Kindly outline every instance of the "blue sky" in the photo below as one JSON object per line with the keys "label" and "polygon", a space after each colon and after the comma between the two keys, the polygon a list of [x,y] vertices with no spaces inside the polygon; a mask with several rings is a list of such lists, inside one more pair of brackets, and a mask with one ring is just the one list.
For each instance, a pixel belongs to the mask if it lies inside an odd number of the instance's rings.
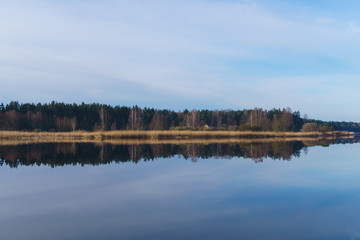
{"label": "blue sky", "polygon": [[358,14],[360,3],[356,1],[264,1],[226,1],[208,0],[176,1],[154,0],[150,1],[132,0],[87,1],[5,0],[0,3],[0,101],[6,103],[14,99],[23,102],[48,102],[53,100],[68,102],[98,102],[107,104],[163,108],[176,110],[191,109],[229,109],[289,107],[313,118],[328,120],[360,121],[360,112],[357,108],[358,89],[360,89],[360,59],[359,55],[360,21]]}

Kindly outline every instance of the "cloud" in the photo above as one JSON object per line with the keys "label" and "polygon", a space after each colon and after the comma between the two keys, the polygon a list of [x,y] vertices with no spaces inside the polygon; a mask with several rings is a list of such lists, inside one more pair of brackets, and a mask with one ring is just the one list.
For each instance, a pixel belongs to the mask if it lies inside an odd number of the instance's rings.
{"label": "cloud", "polygon": [[[70,101],[86,101],[133,105],[150,105],[175,109],[196,107],[205,108],[231,108],[257,104],[266,105],[258,99],[278,99],[268,102],[278,106],[294,98],[302,98],[301,89],[294,88],[300,80],[308,83],[318,76],[329,77],[334,74],[345,76],[342,81],[351,82],[346,76],[357,76],[358,57],[352,53],[358,48],[358,29],[356,19],[350,22],[335,16],[327,16],[310,14],[303,16],[292,7],[286,15],[261,3],[241,1],[160,1],[112,1],[101,3],[95,1],[59,2],[35,1],[5,1],[0,13],[4,21],[0,22],[1,80],[3,101],[14,99],[26,101],[48,101],[52,99]],[[323,92],[334,95],[334,89],[326,84],[318,89],[312,88],[314,100]],[[270,90],[274,84],[281,87],[285,100],[273,97],[275,92]],[[348,84],[344,84],[344,91],[350,88]],[[294,105],[304,108],[300,103]],[[260,89],[257,82],[262,82]]]}

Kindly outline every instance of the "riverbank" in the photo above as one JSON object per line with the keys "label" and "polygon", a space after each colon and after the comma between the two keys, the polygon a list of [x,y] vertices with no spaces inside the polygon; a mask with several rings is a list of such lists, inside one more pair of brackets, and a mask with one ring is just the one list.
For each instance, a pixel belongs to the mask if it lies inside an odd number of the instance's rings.
{"label": "riverbank", "polygon": [[244,139],[280,139],[284,138],[288,139],[297,138],[314,138],[318,139],[325,138],[345,138],[343,137],[354,138],[354,132],[339,131],[323,132],[269,132],[247,131],[179,131],[170,130],[166,131],[104,131],[88,132],[84,131],[64,132],[36,132],[14,131],[0,131],[0,141],[9,140],[35,141],[34,140],[45,142],[46,141],[62,141],[60,140],[70,141],[74,140],[81,141],[91,141],[95,140],[99,141],[108,140],[172,140],[195,139]]}

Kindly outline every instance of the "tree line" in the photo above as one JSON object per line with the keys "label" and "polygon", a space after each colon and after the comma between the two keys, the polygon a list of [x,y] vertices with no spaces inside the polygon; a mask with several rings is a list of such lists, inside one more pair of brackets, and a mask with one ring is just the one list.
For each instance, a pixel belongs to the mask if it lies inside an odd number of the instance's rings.
{"label": "tree line", "polygon": [[186,110],[177,112],[172,110],[148,108],[141,108],[137,106],[130,107],[126,106],[113,106],[95,103],[89,104],[82,103],[78,104],[74,103],[70,104],[54,101],[50,103],[41,104],[27,103],[22,104],[16,101],[13,101],[7,104],[0,104],[0,130],[41,131],[70,131],[83,130],[88,131],[111,130],[213,130],[268,131],[300,131],[305,123],[312,122],[338,130],[360,129],[359,123],[351,123],[325,122],[313,120],[309,120],[302,118],[299,111],[293,112],[290,108],[266,110],[259,108],[244,110]]}

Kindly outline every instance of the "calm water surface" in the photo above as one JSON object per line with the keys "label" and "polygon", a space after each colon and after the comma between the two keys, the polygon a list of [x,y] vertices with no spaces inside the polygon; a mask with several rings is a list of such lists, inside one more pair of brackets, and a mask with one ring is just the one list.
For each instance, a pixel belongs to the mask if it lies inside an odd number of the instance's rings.
{"label": "calm water surface", "polygon": [[186,239],[360,239],[360,144],[332,144],[335,142],[323,142],[319,145],[303,142],[260,144],[235,144],[137,145],[44,144],[0,146],[0,225],[1,239]]}

